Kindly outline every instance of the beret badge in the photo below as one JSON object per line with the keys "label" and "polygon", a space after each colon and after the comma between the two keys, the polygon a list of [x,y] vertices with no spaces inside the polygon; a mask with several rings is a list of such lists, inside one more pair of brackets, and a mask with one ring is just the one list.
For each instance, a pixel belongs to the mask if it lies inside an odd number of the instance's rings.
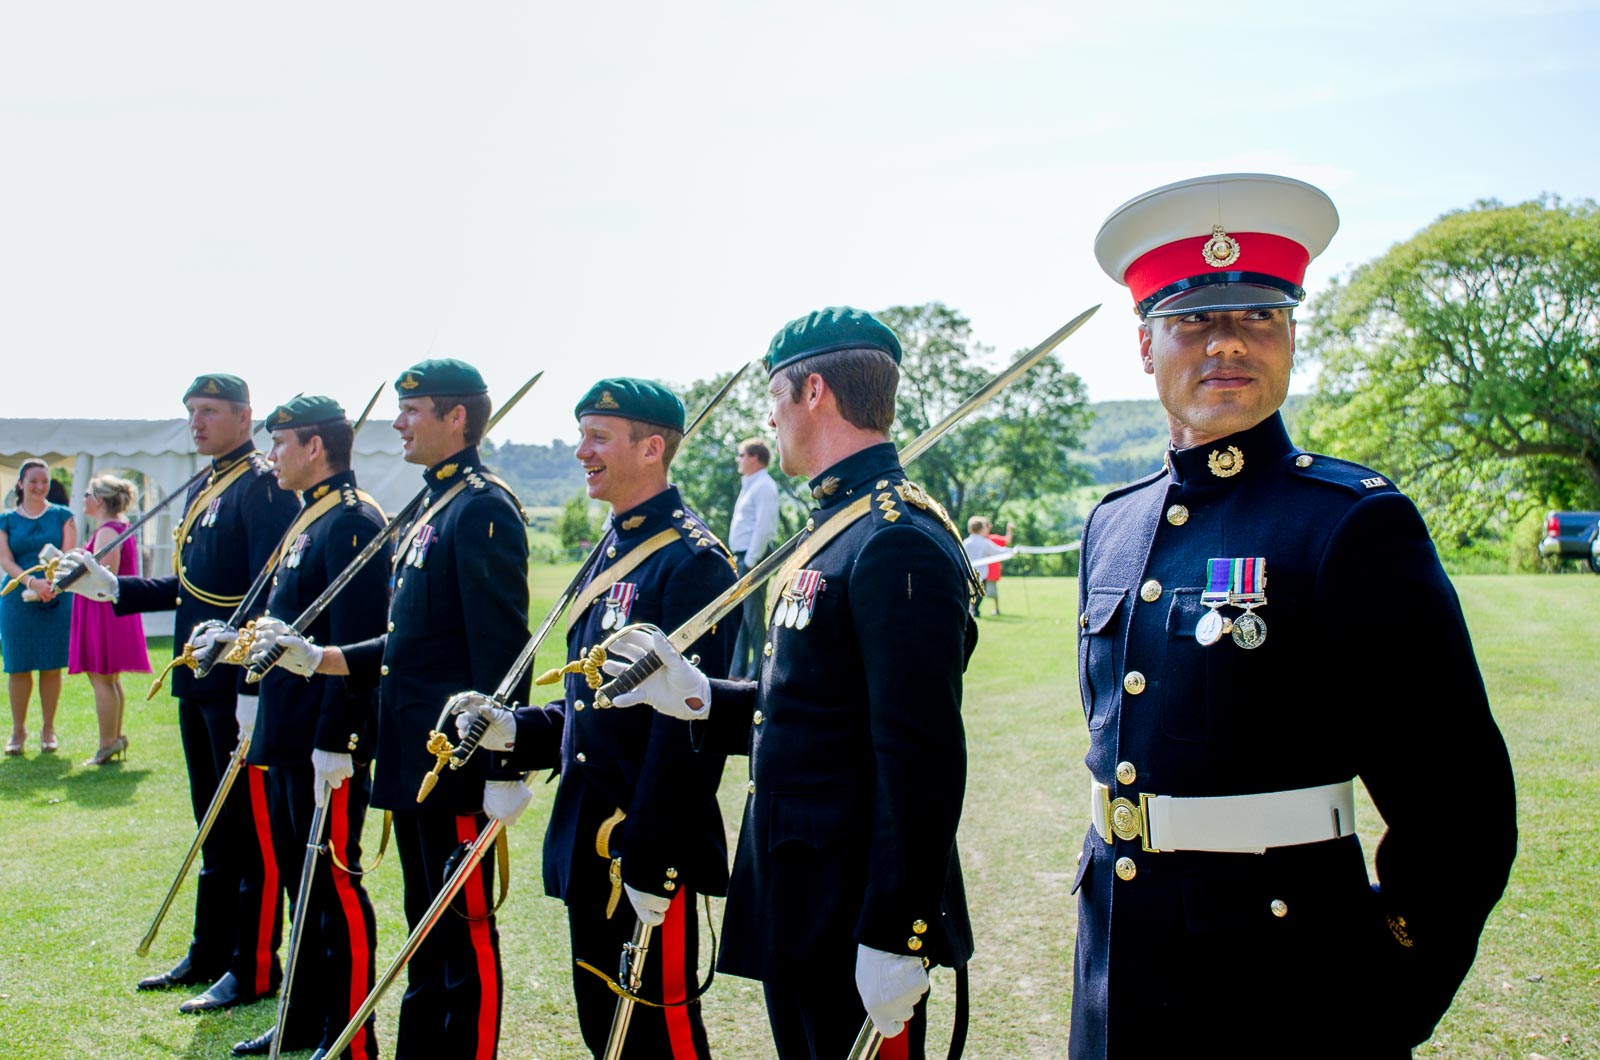
{"label": "beret badge", "polygon": [[408,371],[399,384],[401,388],[409,391],[417,388],[420,384],[412,372]]}
{"label": "beret badge", "polygon": [[614,410],[620,408],[620,405],[612,395],[610,390],[604,390],[595,404],[596,409]]}
{"label": "beret badge", "polygon": [[1238,242],[1226,233],[1222,225],[1213,225],[1212,236],[1202,247],[1202,256],[1206,264],[1213,268],[1223,268],[1233,264],[1240,258],[1240,247]]}

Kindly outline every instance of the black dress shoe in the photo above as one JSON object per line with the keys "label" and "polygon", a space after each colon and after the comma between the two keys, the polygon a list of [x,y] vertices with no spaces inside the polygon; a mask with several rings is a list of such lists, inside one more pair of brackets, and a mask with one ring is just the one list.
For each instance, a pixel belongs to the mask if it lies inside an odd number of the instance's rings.
{"label": "black dress shoe", "polygon": [[180,1013],[194,1013],[221,1010],[253,1002],[258,999],[257,995],[244,990],[232,973],[228,972],[202,993],[182,1003],[179,1007]]}
{"label": "black dress shoe", "polygon": [[[242,1056],[269,1055],[276,1028],[269,1028],[265,1032],[254,1038],[234,1044],[232,1048],[233,1055]],[[312,1038],[297,1041],[293,1036],[286,1037],[285,1043],[280,1049],[281,1053],[295,1052],[311,1048],[318,1039]]]}
{"label": "black dress shoe", "polygon": [[167,989],[179,986],[187,986],[210,982],[210,977],[196,974],[187,955],[180,963],[168,971],[141,979],[137,984],[137,989],[145,991]]}

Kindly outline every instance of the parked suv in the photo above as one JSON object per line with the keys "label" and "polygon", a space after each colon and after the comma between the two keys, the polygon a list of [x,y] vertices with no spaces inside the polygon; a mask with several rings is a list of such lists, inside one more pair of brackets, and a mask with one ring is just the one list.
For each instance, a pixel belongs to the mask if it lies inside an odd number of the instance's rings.
{"label": "parked suv", "polygon": [[1600,511],[1552,511],[1547,517],[1544,536],[1538,547],[1541,556],[1561,560],[1585,561],[1593,572],[1600,573],[1600,521]]}

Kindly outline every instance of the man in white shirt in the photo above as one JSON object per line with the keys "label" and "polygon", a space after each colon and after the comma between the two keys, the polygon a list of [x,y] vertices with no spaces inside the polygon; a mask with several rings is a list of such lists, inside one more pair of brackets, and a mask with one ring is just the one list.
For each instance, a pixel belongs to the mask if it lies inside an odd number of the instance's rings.
{"label": "man in white shirt", "polygon": [[[968,536],[961,542],[969,560],[986,579],[991,565],[986,563],[980,568],[979,563],[988,557],[1005,551],[989,537],[990,524],[983,516],[974,516],[968,519]],[[982,599],[975,597],[971,603],[971,613],[974,618],[979,617],[979,605]],[[996,597],[996,614],[998,614],[998,601]],[[992,583],[986,580],[985,587]]]}
{"label": "man in white shirt", "polygon": [[[738,443],[735,467],[741,476],[740,493],[734,508],[727,546],[736,558],[738,575],[742,576],[762,558],[771,546],[778,524],[778,486],[768,471],[771,455],[769,447],[758,438],[750,438]],[[764,587],[746,599],[730,672],[732,678],[757,678],[760,666],[759,648],[764,639],[765,593]]]}

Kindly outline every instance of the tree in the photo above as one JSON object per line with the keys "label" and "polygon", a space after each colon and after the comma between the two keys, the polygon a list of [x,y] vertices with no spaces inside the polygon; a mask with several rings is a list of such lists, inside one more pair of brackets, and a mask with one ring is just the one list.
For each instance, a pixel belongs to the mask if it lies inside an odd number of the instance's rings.
{"label": "tree", "polygon": [[1324,367],[1306,419],[1313,444],[1383,469],[1412,493],[1440,530],[1462,539],[1503,530],[1536,505],[1579,506],[1600,500],[1600,215],[1594,202],[1567,203],[1548,197],[1508,207],[1490,200],[1445,215],[1408,241],[1360,268],[1317,300],[1304,346]]}
{"label": "tree", "polygon": [[599,536],[598,528],[590,516],[591,502],[585,490],[581,490],[565,502],[555,530],[564,548],[586,547],[596,541]]}
{"label": "tree", "polygon": [[[1078,446],[1089,416],[1081,381],[1048,357],[921,458],[908,473],[948,508],[960,527],[967,511],[984,514],[1004,526],[1004,507],[1056,493],[1089,480],[1086,471],[1069,457]],[[956,311],[936,302],[914,307],[895,306],[875,314],[898,333],[904,349],[894,440],[903,446],[946,415],[1002,367],[992,350],[973,341],[970,322]],[[762,437],[775,450],[771,471],[780,485],[782,537],[797,531],[812,504],[805,479],[782,475],[768,419],[768,381],[759,366],[750,371],[674,461],[672,477],[715,533],[725,534],[740,485],[732,463],[738,442],[748,437]],[[680,391],[691,418],[729,376],[725,374]]]}

